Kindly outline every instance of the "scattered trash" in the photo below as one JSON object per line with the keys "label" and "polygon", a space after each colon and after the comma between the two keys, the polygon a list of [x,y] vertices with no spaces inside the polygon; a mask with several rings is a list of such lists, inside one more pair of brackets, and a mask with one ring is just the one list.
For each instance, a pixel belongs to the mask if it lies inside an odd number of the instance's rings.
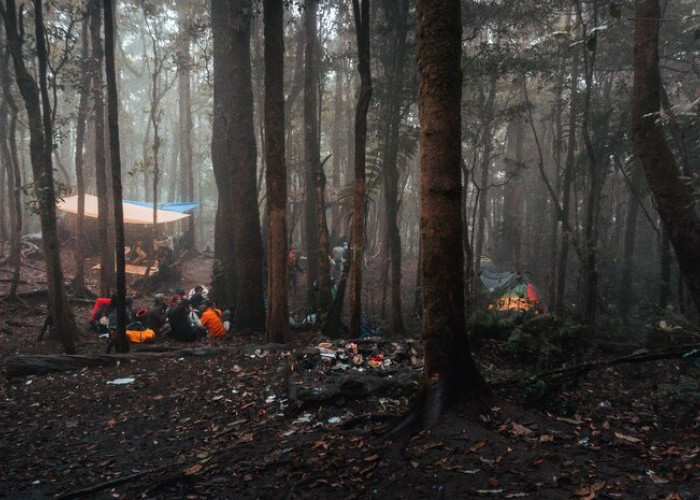
{"label": "scattered trash", "polygon": [[136,379],[131,377],[127,377],[125,378],[119,378],[109,381],[107,381],[107,384],[118,385],[124,385],[133,383]]}
{"label": "scattered trash", "polygon": [[342,421],[340,417],[334,416],[336,417],[332,417],[327,420],[327,423],[333,425],[339,424]]}
{"label": "scattered trash", "polygon": [[378,368],[382,367],[384,362],[384,358],[382,354],[378,354],[376,355],[371,357],[368,362],[369,366],[373,367],[374,368]]}
{"label": "scattered trash", "polygon": [[349,351],[352,352],[353,356],[359,355],[358,354],[358,347],[356,343],[350,342],[344,347]]}
{"label": "scattered trash", "polygon": [[299,417],[293,422],[296,423],[309,423],[311,422],[313,417],[311,413],[305,413]]}

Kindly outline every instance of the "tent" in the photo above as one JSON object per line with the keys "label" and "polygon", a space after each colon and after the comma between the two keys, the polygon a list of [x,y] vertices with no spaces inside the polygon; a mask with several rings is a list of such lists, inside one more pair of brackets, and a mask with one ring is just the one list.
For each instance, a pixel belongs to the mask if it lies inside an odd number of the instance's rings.
{"label": "tent", "polygon": [[521,283],[507,290],[501,295],[490,303],[488,307],[493,310],[500,311],[514,311],[519,313],[532,312],[537,314],[547,312],[546,307],[541,300],[534,285],[530,283],[528,284]]}
{"label": "tent", "polygon": [[[130,224],[147,225],[153,223],[153,211],[152,204],[145,206],[131,202],[123,201],[124,224]],[[191,214],[157,209],[157,224],[173,222],[189,217]],[[78,214],[78,195],[63,198],[57,205],[57,209],[67,213]],[[98,197],[85,194],[85,216],[91,218],[98,218]]]}
{"label": "tent", "polygon": [[525,273],[500,270],[490,259],[482,259],[480,266],[480,278],[482,283],[496,298],[489,303],[488,309],[498,311],[511,311],[519,313],[532,312],[538,314],[547,312],[546,306],[540,297],[536,287]]}

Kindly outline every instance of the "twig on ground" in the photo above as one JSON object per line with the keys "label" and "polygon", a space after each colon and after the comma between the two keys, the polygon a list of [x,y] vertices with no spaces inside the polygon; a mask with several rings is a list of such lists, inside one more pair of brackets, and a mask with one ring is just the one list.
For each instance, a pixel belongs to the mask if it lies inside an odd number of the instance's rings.
{"label": "twig on ground", "polygon": [[67,500],[85,496],[122,484],[149,474],[157,473],[167,468],[166,465],[158,468],[146,470],[126,476],[109,480],[92,486],[70,492],[61,496],[57,497],[57,500]]}

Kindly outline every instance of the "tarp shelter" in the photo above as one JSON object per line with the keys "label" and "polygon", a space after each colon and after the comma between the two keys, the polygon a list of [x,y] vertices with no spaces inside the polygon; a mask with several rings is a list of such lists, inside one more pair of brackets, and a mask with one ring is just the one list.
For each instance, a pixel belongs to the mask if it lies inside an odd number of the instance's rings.
{"label": "tarp shelter", "polygon": [[491,260],[483,259],[480,264],[480,278],[485,287],[497,297],[489,303],[488,309],[499,311],[512,311],[520,313],[528,312],[543,313],[547,312],[546,306],[540,297],[535,286],[525,274],[517,272],[499,270]]}
{"label": "tarp shelter", "polygon": [[[171,212],[184,213],[189,213],[200,206],[200,203],[192,202],[161,202],[157,203],[157,209]],[[153,208],[153,203],[149,202],[122,200],[127,203],[149,208]]]}
{"label": "tarp shelter", "polygon": [[516,282],[521,275],[519,273],[508,271],[502,271],[489,259],[481,259],[480,266],[479,276],[483,285],[491,292],[508,286]]}
{"label": "tarp shelter", "polygon": [[[152,203],[150,207],[124,201],[122,204],[125,224],[130,224],[147,225],[153,223],[153,213]],[[157,212],[157,224],[173,222],[189,217],[191,214],[159,209]],[[78,214],[78,195],[65,198],[57,204],[57,208],[65,213]],[[91,218],[97,218],[99,213],[98,204],[98,197],[85,194],[85,216]]]}

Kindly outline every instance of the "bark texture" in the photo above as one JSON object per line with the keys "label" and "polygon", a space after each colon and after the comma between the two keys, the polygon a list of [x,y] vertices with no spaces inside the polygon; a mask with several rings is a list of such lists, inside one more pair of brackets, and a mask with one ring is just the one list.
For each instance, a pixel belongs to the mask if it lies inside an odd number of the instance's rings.
{"label": "bark texture", "polygon": [[436,392],[442,394],[438,399],[448,404],[478,394],[485,386],[472,358],[465,324],[464,299],[462,234],[461,155],[461,21],[459,0],[418,0],[419,23],[418,45],[420,140],[420,177],[422,268],[423,315],[422,334],[425,351],[424,375],[428,394]]}
{"label": "bark texture", "polygon": [[116,79],[114,39],[115,29],[113,19],[112,0],[103,0],[105,23],[105,60],[108,103],[108,125],[112,180],[113,203],[114,209],[115,232],[116,276],[117,315],[117,328],[116,335],[113,340],[117,353],[124,353],[129,352],[129,342],[126,336],[126,295],[125,246],[122,195],[121,168],[121,157],[119,137],[118,112],[118,100]]}
{"label": "bark texture", "polygon": [[350,323],[350,335],[359,337],[361,332],[362,305],[361,301],[362,287],[363,253],[365,238],[366,175],[367,116],[372,92],[372,87],[370,67],[369,8],[369,0],[353,0],[353,9],[356,27],[358,54],[358,68],[361,82],[355,117],[355,137],[353,209],[351,232],[350,261],[350,299],[349,303]]}
{"label": "bark texture", "polygon": [[265,321],[262,268],[263,252],[256,186],[256,145],[253,122],[253,101],[250,50],[250,17],[249,0],[232,0],[231,5],[231,16],[228,20],[228,29],[232,31],[232,39],[230,59],[232,77],[227,83],[231,88],[233,114],[228,130],[230,143],[228,167],[232,213],[228,217],[229,227],[237,236],[233,261],[236,284],[234,326],[236,331],[246,329],[263,330]]}
{"label": "bark texture", "polygon": [[289,338],[287,295],[287,228],[286,215],[287,196],[285,150],[284,105],[284,36],[283,25],[284,17],[283,0],[264,0],[264,36],[265,40],[264,53],[265,70],[264,74],[265,100],[264,114],[268,231],[268,305],[266,325],[267,338],[269,342],[286,343]]}
{"label": "bark texture", "polygon": [[317,206],[318,202],[318,195],[316,189],[316,175],[319,169],[320,155],[317,130],[318,124],[318,75],[316,62],[317,30],[317,20],[318,4],[317,0],[309,0],[305,3],[304,18],[305,31],[304,104],[304,128],[305,186],[304,223],[305,249],[307,256],[307,302],[310,309],[314,310],[319,306],[318,287],[319,281],[321,256],[325,257],[325,251],[320,246],[318,229],[319,225]]}
{"label": "bark texture", "polygon": [[218,192],[218,200],[215,227],[215,252],[216,262],[213,274],[213,289],[218,296],[217,299],[229,307],[234,308],[236,282],[234,274],[233,258],[235,251],[235,241],[234,232],[230,230],[230,218],[233,212],[230,194],[230,181],[228,168],[229,158],[229,151],[233,148],[231,130],[233,122],[233,91],[229,83],[233,77],[234,68],[230,60],[232,49],[232,32],[229,28],[229,20],[231,16],[231,7],[227,0],[211,0],[211,13],[213,37],[214,90],[213,129],[218,132],[212,135],[211,151],[214,174]]}
{"label": "bark texture", "polygon": [[660,9],[658,0],[636,0],[634,51],[634,84],[631,121],[633,140],[657,208],[675,252],[680,268],[696,307],[700,310],[700,260],[697,255],[700,244],[700,218],[694,205],[692,188],[681,181],[681,173],[667,144],[662,125],[658,119],[661,106],[661,78],[659,68],[659,35]]}
{"label": "bark texture", "polygon": [[100,252],[100,296],[105,297],[110,297],[114,276],[114,255],[109,242],[109,210],[107,176],[107,163],[105,147],[104,83],[103,74],[104,52],[101,36],[102,18],[102,6],[100,0],[91,0],[91,16],[90,21],[91,43],[91,56],[93,87],[93,116],[95,135],[95,169],[98,204],[98,236]]}
{"label": "bark texture", "polygon": [[[7,132],[4,138],[0,138],[1,152],[7,173],[7,187],[9,199],[11,228],[10,237],[10,251],[8,263],[12,269],[12,274],[10,288],[8,292],[8,299],[13,300],[18,299],[17,294],[21,273],[21,236],[23,224],[22,202],[21,197],[22,177],[17,149],[17,120],[19,109],[12,94],[10,74],[8,70],[10,55],[8,45],[4,43],[1,62],[5,70],[0,72],[0,83],[2,87],[3,99],[3,112],[4,118],[8,122],[0,129]],[[0,25],[0,36],[4,36],[4,29]]]}
{"label": "bark texture", "polygon": [[403,94],[408,14],[409,5],[407,0],[391,0],[383,3],[387,23],[395,25],[391,32],[391,37],[387,44],[389,59],[385,63],[388,93],[385,108],[385,142],[383,154],[383,164],[385,185],[384,194],[386,214],[385,221],[385,234],[387,239],[390,262],[391,304],[390,329],[393,334],[400,336],[406,334],[402,316],[401,291],[401,268],[402,256],[401,239],[398,226],[399,208],[399,176],[398,161],[402,98]]}
{"label": "bark texture", "polygon": [[[192,131],[191,88],[191,76],[192,58],[190,50],[190,44],[191,38],[189,20],[191,10],[185,0],[177,0],[179,23],[177,58],[178,82],[178,108],[179,112],[178,133],[180,169],[181,180],[180,187],[181,201],[191,201],[195,200],[194,189]],[[186,220],[187,228],[185,232],[184,247],[190,250],[195,250],[194,217],[193,215]]]}
{"label": "bark texture", "polygon": [[88,112],[90,87],[92,79],[88,61],[89,48],[88,44],[89,28],[89,17],[84,20],[82,25],[81,66],[83,73],[80,80],[80,93],[77,116],[75,154],[75,167],[78,201],[78,208],[74,255],[76,270],[73,282],[73,287],[76,291],[85,290],[83,243],[84,239],[85,185],[84,178],[84,150],[86,125]]}
{"label": "bark texture", "polygon": [[42,244],[46,266],[48,297],[48,308],[49,320],[53,330],[57,332],[66,353],[72,354],[76,352],[77,327],[74,316],[66,300],[60,256],[61,251],[56,222],[55,189],[52,164],[52,132],[51,113],[46,76],[48,58],[43,21],[43,8],[41,0],[34,0],[34,28],[37,44],[37,64],[39,72],[39,86],[25,65],[22,48],[24,31],[18,23],[17,9],[14,0],[7,0],[6,4],[0,5],[0,13],[3,17],[8,45],[13,62],[16,81],[26,108],[30,139],[30,156],[34,182],[33,186],[38,205],[42,234]]}

